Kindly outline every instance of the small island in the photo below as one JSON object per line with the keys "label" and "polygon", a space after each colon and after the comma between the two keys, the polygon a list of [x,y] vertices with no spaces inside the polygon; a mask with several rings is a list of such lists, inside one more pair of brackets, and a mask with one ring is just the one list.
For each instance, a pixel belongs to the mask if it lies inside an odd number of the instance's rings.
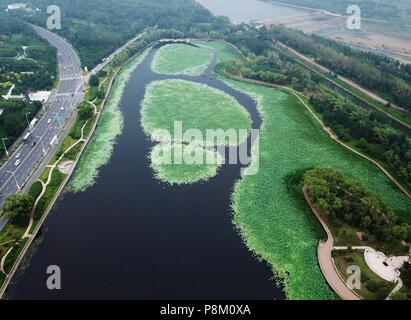
{"label": "small island", "polygon": [[[224,92],[204,84],[182,80],[174,79],[155,81],[147,86],[141,110],[141,121],[144,132],[150,137],[152,141],[158,143],[153,149],[150,156],[151,166],[155,173],[156,178],[160,181],[171,184],[190,184],[207,180],[215,176],[224,160],[215,148],[223,146],[237,146],[243,141],[239,134],[236,141],[231,141],[224,136],[224,141],[218,141],[206,133],[210,130],[236,130],[234,131],[245,130],[248,134],[251,129],[251,118],[247,110],[232,97]],[[195,163],[175,163],[174,156],[176,152],[191,158],[196,158]],[[198,133],[198,137],[186,133],[194,129]],[[163,161],[166,157],[169,161]],[[180,130],[182,135],[179,137]],[[206,161],[212,159],[215,161]]]}

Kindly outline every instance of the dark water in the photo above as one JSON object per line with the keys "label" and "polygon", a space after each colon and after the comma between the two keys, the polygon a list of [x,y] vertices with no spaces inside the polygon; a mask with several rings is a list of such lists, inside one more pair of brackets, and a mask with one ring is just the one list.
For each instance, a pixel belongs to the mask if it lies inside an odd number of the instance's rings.
{"label": "dark water", "polygon": [[[233,227],[230,206],[230,198],[235,181],[240,178],[240,166],[224,165],[219,174],[207,182],[188,186],[170,187],[155,180],[147,158],[152,144],[143,133],[140,123],[140,103],[144,95],[144,88],[150,81],[174,77],[157,75],[150,71],[150,62],[154,54],[153,50],[146,59],[134,72],[124,92],[121,107],[125,120],[124,130],[115,147],[110,163],[102,168],[96,184],[83,193],[66,193],[58,202],[44,225],[40,244],[31,249],[25,262],[26,269],[18,272],[6,295],[6,299],[85,299],[90,298],[99,299],[283,299],[283,294],[271,278],[271,271],[265,263],[258,262],[243,244],[242,240]],[[214,61],[208,70],[206,77],[178,77],[209,84],[234,96],[250,112],[256,129],[261,123],[254,102],[248,97],[234,90],[212,77],[212,68],[216,61],[214,56]],[[46,286],[46,268],[51,265],[59,265],[62,272],[62,291],[49,291]]]}

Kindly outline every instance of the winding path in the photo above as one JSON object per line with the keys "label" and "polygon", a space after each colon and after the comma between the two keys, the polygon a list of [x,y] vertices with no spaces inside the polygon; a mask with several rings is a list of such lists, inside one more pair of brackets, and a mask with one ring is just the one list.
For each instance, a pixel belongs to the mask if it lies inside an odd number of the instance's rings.
{"label": "winding path", "polygon": [[317,210],[314,206],[308,194],[308,187],[305,185],[303,189],[304,196],[306,201],[317,218],[325,231],[327,235],[327,241],[320,241],[317,249],[318,261],[322,272],[325,278],[330,286],[338,295],[341,299],[346,300],[361,300],[359,296],[349,289],[336,270],[332,257],[332,253],[334,246],[334,239],[331,231]]}
{"label": "winding path", "polygon": [[232,75],[225,72],[224,74],[229,78],[239,81],[246,82],[263,86],[286,90],[292,93],[304,106],[310,113],[313,117],[320,125],[323,130],[329,134],[330,138],[345,148],[356,154],[361,157],[371,162],[381,170],[409,199],[411,199],[411,195],[403,185],[398,181],[379,163],[375,160],[370,157],[365,155],[346,144],[339,139],[337,135],[335,135],[331,129],[324,124],[322,120],[318,117],[301,97],[300,95],[305,96],[297,92],[293,89],[289,87],[285,86],[277,85],[269,83],[262,81],[245,78],[238,76]]}
{"label": "winding path", "polygon": [[[47,181],[44,183],[41,179],[37,180],[42,184],[42,190],[40,194],[35,201],[33,208],[31,212],[29,225],[20,240],[22,240],[26,238],[30,238],[32,235],[30,232],[34,223],[35,211],[39,202],[48,188],[46,187],[50,184],[54,170],[57,166],[59,162],[63,159],[66,154],[78,144],[86,141],[84,138],[84,127],[88,124],[89,120],[87,120],[84,124],[81,129],[81,137],[74,143],[63,152],[63,153],[53,165],[47,167],[51,168],[49,172]],[[5,262],[8,255],[12,252],[13,247],[11,247],[3,257],[0,263],[0,271],[6,275],[8,275],[4,268]]]}
{"label": "winding path", "polygon": [[[392,109],[395,109],[404,112],[408,112],[403,108],[399,106],[384,99],[379,96],[371,91],[361,86],[357,83],[341,75],[337,75],[338,78],[344,82],[358,90],[372,99],[380,103],[385,105],[390,104]],[[315,60],[304,55],[292,48],[278,41],[279,47],[297,57],[301,59],[307,63],[321,70],[322,72],[329,73],[331,72],[331,70],[319,64]]]}

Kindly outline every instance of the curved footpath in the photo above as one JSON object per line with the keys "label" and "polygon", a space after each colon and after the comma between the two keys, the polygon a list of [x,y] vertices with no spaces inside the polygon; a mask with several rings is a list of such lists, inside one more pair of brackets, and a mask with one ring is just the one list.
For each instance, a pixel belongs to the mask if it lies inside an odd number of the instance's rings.
{"label": "curved footpath", "polygon": [[[378,102],[385,105],[390,104],[392,109],[395,109],[403,112],[407,112],[405,109],[380,97],[380,96],[365,88],[353,81],[344,76],[338,75],[338,79],[339,79],[358,90],[369,97]],[[331,70],[323,66],[315,61],[315,60],[304,55],[292,48],[278,41],[278,45],[284,50],[301,59],[311,65],[319,69],[325,73],[330,73]],[[333,82],[337,85],[339,84]],[[385,112],[387,115],[390,115]]]}
{"label": "curved footpath", "polygon": [[[79,161],[90,141],[94,135],[95,130],[99,122],[100,117],[104,110],[105,105],[110,95],[113,84],[116,79],[118,74],[123,68],[127,64],[153,45],[153,43],[149,43],[146,48],[140,51],[131,57],[116,70],[113,75],[108,86],[106,94],[101,104],[100,110],[98,110],[97,115],[90,133],[87,139],[82,138],[84,143],[70,171],[55,194],[41,218],[32,232],[27,235],[28,240],[21,251],[11,270],[8,275],[2,270],[0,272],[2,272],[6,275],[6,279],[0,289],[0,301],[3,297],[5,292],[20,264],[43,224],[67,183],[73,173],[77,167]],[[103,68],[106,64],[97,66],[91,73],[92,74]],[[4,256],[0,262],[1,270],[5,262]],[[114,55],[110,56],[110,61],[113,59]],[[10,252],[6,252],[6,256],[8,256]],[[141,35],[135,37],[138,39]],[[80,143],[79,139],[76,143]],[[69,149],[73,147],[72,145]],[[82,132],[84,127],[83,125]]]}
{"label": "curved footpath", "polygon": [[350,289],[348,287],[340,276],[335,267],[332,257],[332,253],[334,246],[334,239],[331,231],[319,213],[314,206],[308,194],[308,189],[306,184],[303,189],[304,196],[306,200],[312,211],[315,215],[321,224],[327,235],[327,242],[320,241],[317,249],[318,261],[322,272],[325,278],[330,286],[338,295],[341,299],[346,300],[361,300],[361,298]]}
{"label": "curved footpath", "polygon": [[310,113],[314,118],[320,125],[323,130],[329,134],[330,138],[345,148],[356,154],[361,157],[371,162],[381,170],[383,174],[387,176],[401,191],[404,194],[411,200],[411,195],[402,184],[398,181],[379,163],[375,160],[368,156],[363,154],[341,141],[338,136],[334,134],[331,128],[327,127],[323,122],[300,97],[301,93],[298,93],[290,87],[278,85],[257,80],[245,78],[229,74],[226,72],[223,74],[234,80],[246,82],[258,85],[261,85],[278,89],[282,89],[291,92],[304,106]]}

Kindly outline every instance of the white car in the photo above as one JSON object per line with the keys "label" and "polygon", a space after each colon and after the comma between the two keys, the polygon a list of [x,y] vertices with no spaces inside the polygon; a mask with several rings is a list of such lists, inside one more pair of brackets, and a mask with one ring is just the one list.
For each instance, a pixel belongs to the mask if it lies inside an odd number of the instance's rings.
{"label": "white car", "polygon": [[21,162],[21,160],[17,160],[15,163],[15,166],[19,166],[19,165]]}
{"label": "white car", "polygon": [[61,107],[60,110],[63,111],[64,111],[64,107]]}
{"label": "white car", "polygon": [[20,158],[21,154],[19,153],[18,152],[15,156],[16,159]]}
{"label": "white car", "polygon": [[52,120],[50,119],[48,119],[47,122],[47,124],[51,124]]}

